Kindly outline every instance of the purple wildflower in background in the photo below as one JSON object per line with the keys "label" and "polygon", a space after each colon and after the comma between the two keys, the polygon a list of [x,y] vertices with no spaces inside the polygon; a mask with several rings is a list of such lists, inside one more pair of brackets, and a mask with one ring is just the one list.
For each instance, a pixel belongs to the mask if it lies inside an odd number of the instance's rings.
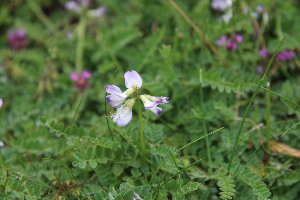
{"label": "purple wildflower in background", "polygon": [[283,51],[277,54],[276,59],[282,61],[288,61],[294,58],[295,56],[296,58],[296,52],[291,50],[285,50],[287,51]]}
{"label": "purple wildflower in background", "polygon": [[158,97],[147,95],[140,95],[136,97],[126,100],[130,95],[137,94],[137,92],[141,87],[143,83],[142,79],[136,71],[132,70],[133,71],[127,71],[124,75],[125,81],[125,85],[127,89],[124,93],[118,86],[112,85],[105,85],[106,91],[109,95],[106,96],[106,100],[112,107],[117,108],[116,113],[112,115],[113,121],[117,123],[118,126],[126,126],[132,119],[132,109],[137,97],[140,98],[144,104],[144,108],[152,111],[156,115],[160,115],[163,109],[156,106],[160,104],[168,103],[169,97]]}
{"label": "purple wildflower in background", "polygon": [[265,48],[262,48],[259,52],[260,56],[264,58],[268,58],[270,56],[267,50],[267,48],[263,47]]}
{"label": "purple wildflower in background", "polygon": [[235,34],[233,39],[229,40],[228,39],[226,35],[222,35],[216,42],[217,47],[218,46],[222,46],[226,45],[227,49],[231,51],[236,50],[238,47],[238,43],[244,42],[243,41],[243,36],[239,34]]}
{"label": "purple wildflower in background", "polygon": [[235,41],[239,43],[242,43],[243,41],[243,36],[239,34],[235,34]]}
{"label": "purple wildflower in background", "polygon": [[232,51],[236,50],[238,46],[237,47],[237,42],[233,40],[232,40],[228,42],[227,42],[226,46],[228,50],[229,49],[231,51]]}
{"label": "purple wildflower in background", "polygon": [[226,44],[227,40],[227,36],[223,35],[216,41],[216,45],[218,46],[222,46]]}
{"label": "purple wildflower in background", "polygon": [[0,148],[4,146],[4,144],[1,140],[0,143]]}
{"label": "purple wildflower in background", "polygon": [[143,200],[138,194],[134,192],[134,195],[132,200]]}
{"label": "purple wildflower in background", "polygon": [[8,32],[8,39],[10,48],[16,50],[20,50],[25,48],[28,44],[28,40],[26,32],[24,29],[18,29],[16,30],[12,30]]}
{"label": "purple wildflower in background", "polygon": [[0,97],[0,108],[1,108],[3,104],[3,101]]}
{"label": "purple wildflower in background", "polygon": [[66,1],[65,7],[66,9],[72,11],[76,13],[79,13],[81,9],[80,8],[80,7],[77,2],[73,1],[68,1],[67,3]]}
{"label": "purple wildflower in background", "polygon": [[88,83],[86,79],[87,79],[91,78],[92,74],[89,72],[90,71],[84,70],[81,75],[78,74],[74,72],[71,73],[70,78],[71,80],[75,81],[75,87],[79,89],[84,89],[88,87],[89,87],[90,84]]}
{"label": "purple wildflower in background", "polygon": [[257,66],[257,72],[260,74],[264,72],[264,67],[262,66]]}
{"label": "purple wildflower in background", "polygon": [[[90,4],[90,0],[79,0],[75,1],[69,1],[65,3],[65,7],[66,9],[74,12],[78,14],[84,9],[86,9],[88,8]],[[99,17],[104,15],[107,9],[105,6],[101,6],[96,9],[91,9],[87,11],[88,16],[93,17]]]}
{"label": "purple wildflower in background", "polygon": [[266,10],[265,9],[262,5],[258,5],[257,4],[256,9],[258,12],[258,13],[262,13]]}
{"label": "purple wildflower in background", "polygon": [[224,11],[232,6],[232,0],[212,0],[211,5],[212,8],[217,11],[221,11],[224,12]]}

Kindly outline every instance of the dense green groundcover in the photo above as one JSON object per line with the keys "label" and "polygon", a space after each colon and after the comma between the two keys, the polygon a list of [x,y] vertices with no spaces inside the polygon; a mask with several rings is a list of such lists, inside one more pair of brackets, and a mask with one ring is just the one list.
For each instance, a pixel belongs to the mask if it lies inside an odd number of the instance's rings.
{"label": "dense green groundcover", "polygon": [[[130,0],[126,1],[114,0],[79,0],[65,6],[66,0],[0,0],[0,97],[3,101],[0,111],[0,199],[64,199],[129,200],[136,199],[153,200],[166,200],[259,199],[287,200],[300,198],[299,143],[300,133],[300,65],[298,53],[300,41],[300,6],[298,0],[236,0],[225,8],[216,8],[211,0]],[[160,116],[156,116],[149,110],[139,109],[139,104],[144,105],[137,99],[133,109],[133,117],[130,123],[123,127],[118,127],[109,116],[116,111],[105,101],[106,93],[105,85],[118,85],[124,92],[124,72],[136,70],[143,78],[143,84],[138,93],[170,97],[170,102],[159,106],[163,109]],[[84,69],[91,77],[80,77]],[[262,78],[269,62],[270,71]],[[146,145],[143,151],[143,136]]]}

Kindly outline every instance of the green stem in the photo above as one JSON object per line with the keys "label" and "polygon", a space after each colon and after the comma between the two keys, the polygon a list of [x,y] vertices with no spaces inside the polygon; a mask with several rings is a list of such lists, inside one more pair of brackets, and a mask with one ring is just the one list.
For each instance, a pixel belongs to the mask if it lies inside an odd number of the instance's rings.
{"label": "green stem", "polygon": [[78,24],[77,31],[77,38],[76,55],[76,71],[77,73],[81,73],[83,68],[83,61],[84,43],[85,36],[86,22],[86,17],[84,16],[83,15],[80,19],[79,26]]}
{"label": "green stem", "polygon": [[233,160],[233,157],[235,153],[238,141],[241,134],[241,133],[244,123],[249,111],[254,99],[258,92],[263,82],[267,75],[272,64],[274,60],[276,55],[277,55],[284,40],[281,40],[281,42],[275,53],[274,53],[267,66],[265,72],[263,76],[257,85],[256,89],[250,100],[250,101],[247,107],[242,121],[235,141],[234,146],[232,150],[230,159],[228,167],[228,174],[230,174],[231,165]]}
{"label": "green stem", "polygon": [[146,154],[145,144],[144,133],[143,119],[142,112],[141,100],[139,98],[138,100],[138,108],[139,124],[139,136],[141,151],[142,156],[144,157]]}
{"label": "green stem", "polygon": [[[268,150],[270,146],[271,134],[271,126],[270,128],[271,122],[271,99],[270,97],[271,95],[268,91],[266,94],[266,125],[267,141],[267,146]],[[267,83],[267,88],[270,89],[270,83]]]}
{"label": "green stem", "polygon": [[[202,105],[200,105],[202,112],[204,109],[203,92],[202,85],[203,80],[202,79],[202,69],[200,69],[200,104]],[[210,163],[211,163],[212,159],[211,158],[211,154],[209,138],[207,137],[205,137],[206,147],[208,160],[209,162]],[[207,126],[205,119],[202,119],[202,123],[203,131],[204,133],[208,133]],[[209,165],[209,170],[207,171],[210,171],[211,167],[210,169],[210,164]]]}

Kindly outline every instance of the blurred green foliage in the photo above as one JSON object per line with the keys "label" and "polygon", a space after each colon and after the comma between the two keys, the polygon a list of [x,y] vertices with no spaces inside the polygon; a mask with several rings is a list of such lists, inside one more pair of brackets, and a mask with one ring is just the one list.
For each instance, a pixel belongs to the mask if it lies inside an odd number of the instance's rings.
{"label": "blurred green foliage", "polygon": [[[225,46],[216,47],[221,56],[230,63],[230,69],[211,51],[172,5],[166,0],[141,1],[93,0],[90,7],[107,6],[107,11],[103,17],[87,18],[84,13],[78,14],[64,9],[65,1],[39,0],[35,1],[15,0],[2,0],[0,4],[0,97],[5,102],[0,110],[0,139],[5,145],[0,150],[0,199],[125,199],[131,200],[135,191],[145,200],[158,199],[186,199],[190,200],[227,199],[269,199],[282,200],[299,198],[299,161],[295,158],[283,155],[276,155],[269,149],[267,132],[271,134],[271,140],[285,143],[297,149],[300,139],[300,126],[296,126],[283,137],[283,133],[300,120],[299,107],[275,95],[271,95],[270,110],[267,110],[266,90],[260,90],[247,117],[233,162],[231,173],[227,174],[228,164],[239,126],[249,100],[262,76],[257,71],[257,65],[266,67],[268,60],[259,56],[259,51],[265,44],[270,53],[274,53],[283,37],[282,50],[299,50],[300,38],[300,8],[297,0],[275,1],[267,0],[233,1],[233,17],[227,24],[220,19],[220,14],[210,9],[210,0],[192,1],[175,1],[212,44],[223,35],[241,34],[244,40],[235,51],[229,51]],[[110,120],[111,131],[107,125],[105,109],[105,84],[124,85],[123,73],[130,70],[137,70],[144,80],[143,90],[152,95],[170,97],[170,103],[163,105],[162,115],[157,117],[147,110],[143,111],[145,135],[148,155],[146,159],[141,156],[138,135],[138,114],[134,106],[133,121],[125,127],[118,127]],[[272,91],[300,104],[299,75],[300,65],[299,56],[289,62],[275,60],[267,77]],[[83,91],[77,91],[69,77],[71,72],[75,71],[78,43],[78,27],[84,18],[86,22],[82,59],[83,67],[91,72],[90,87]],[[18,51],[10,49],[7,36],[9,31],[20,28],[26,31],[29,43],[25,49]],[[179,151],[183,146],[220,127],[225,128],[209,136],[207,142],[211,152],[212,161],[208,162],[205,140],[200,140]],[[266,9],[257,19],[251,16],[258,4]],[[108,113],[115,112],[108,104]]]}

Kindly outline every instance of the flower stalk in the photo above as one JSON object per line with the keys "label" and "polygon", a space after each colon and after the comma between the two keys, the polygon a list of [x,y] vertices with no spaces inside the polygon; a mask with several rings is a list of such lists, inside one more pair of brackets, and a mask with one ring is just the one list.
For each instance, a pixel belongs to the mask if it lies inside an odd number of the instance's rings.
{"label": "flower stalk", "polygon": [[145,157],[146,153],[145,143],[144,132],[143,118],[142,113],[142,109],[141,102],[142,101],[138,100],[138,109],[139,125],[139,139],[141,151],[142,156]]}

